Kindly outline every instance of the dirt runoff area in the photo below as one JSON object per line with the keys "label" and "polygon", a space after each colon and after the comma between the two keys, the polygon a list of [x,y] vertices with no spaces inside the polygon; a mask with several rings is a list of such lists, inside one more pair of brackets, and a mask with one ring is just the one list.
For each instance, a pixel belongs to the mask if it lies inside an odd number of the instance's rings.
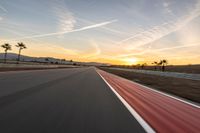
{"label": "dirt runoff area", "polygon": [[108,72],[125,78],[139,83],[152,88],[174,95],[190,100],[197,103],[200,103],[200,81],[197,81],[185,79],[168,77],[157,76],[153,75],[143,74],[131,72],[120,70],[116,70],[105,68],[99,68],[101,69]]}

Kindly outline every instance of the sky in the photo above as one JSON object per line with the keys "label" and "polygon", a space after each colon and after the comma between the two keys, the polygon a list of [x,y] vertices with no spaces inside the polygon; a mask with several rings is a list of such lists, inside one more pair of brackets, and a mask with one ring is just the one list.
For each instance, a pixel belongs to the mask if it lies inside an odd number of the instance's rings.
{"label": "sky", "polygon": [[[31,56],[42,57],[53,57],[65,59],[88,62],[98,62],[114,64],[122,64],[126,65],[146,63],[150,65],[153,61],[158,61],[162,59],[167,59],[170,64],[178,65],[187,64],[200,64],[200,0],[0,0],[0,44],[9,43],[13,46],[11,52],[17,53],[18,49],[14,46],[19,42],[25,43],[28,49],[22,51],[22,54]],[[0,48],[0,52],[4,52],[4,50]]]}

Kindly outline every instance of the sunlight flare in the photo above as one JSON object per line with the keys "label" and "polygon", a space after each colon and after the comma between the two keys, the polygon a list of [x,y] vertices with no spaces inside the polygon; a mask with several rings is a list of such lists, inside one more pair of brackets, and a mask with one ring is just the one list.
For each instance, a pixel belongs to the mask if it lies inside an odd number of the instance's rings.
{"label": "sunlight flare", "polygon": [[123,59],[126,65],[133,65],[137,64],[138,60],[137,58],[126,58],[124,59]]}

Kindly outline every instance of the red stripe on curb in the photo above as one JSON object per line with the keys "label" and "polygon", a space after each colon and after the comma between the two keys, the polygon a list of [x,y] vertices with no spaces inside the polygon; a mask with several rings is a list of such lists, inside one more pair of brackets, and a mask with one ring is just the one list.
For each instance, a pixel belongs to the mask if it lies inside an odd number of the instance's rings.
{"label": "red stripe on curb", "polygon": [[131,82],[125,79],[103,71],[99,70],[97,70],[112,87],[129,103],[132,108],[134,108],[141,117],[157,132],[168,133],[174,133],[172,132],[181,133],[199,133],[200,131],[200,109],[190,105],[177,100],[164,95],[151,90],[137,84],[138,83]]}

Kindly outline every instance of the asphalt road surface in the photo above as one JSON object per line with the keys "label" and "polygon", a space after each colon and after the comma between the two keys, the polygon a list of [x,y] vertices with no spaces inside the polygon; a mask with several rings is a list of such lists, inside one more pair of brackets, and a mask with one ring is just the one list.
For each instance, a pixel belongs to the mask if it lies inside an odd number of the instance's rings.
{"label": "asphalt road surface", "polygon": [[73,68],[71,69],[43,70],[16,72],[6,72],[0,73],[0,132],[3,133],[135,133],[146,132],[111,90],[97,73],[94,68]]}

